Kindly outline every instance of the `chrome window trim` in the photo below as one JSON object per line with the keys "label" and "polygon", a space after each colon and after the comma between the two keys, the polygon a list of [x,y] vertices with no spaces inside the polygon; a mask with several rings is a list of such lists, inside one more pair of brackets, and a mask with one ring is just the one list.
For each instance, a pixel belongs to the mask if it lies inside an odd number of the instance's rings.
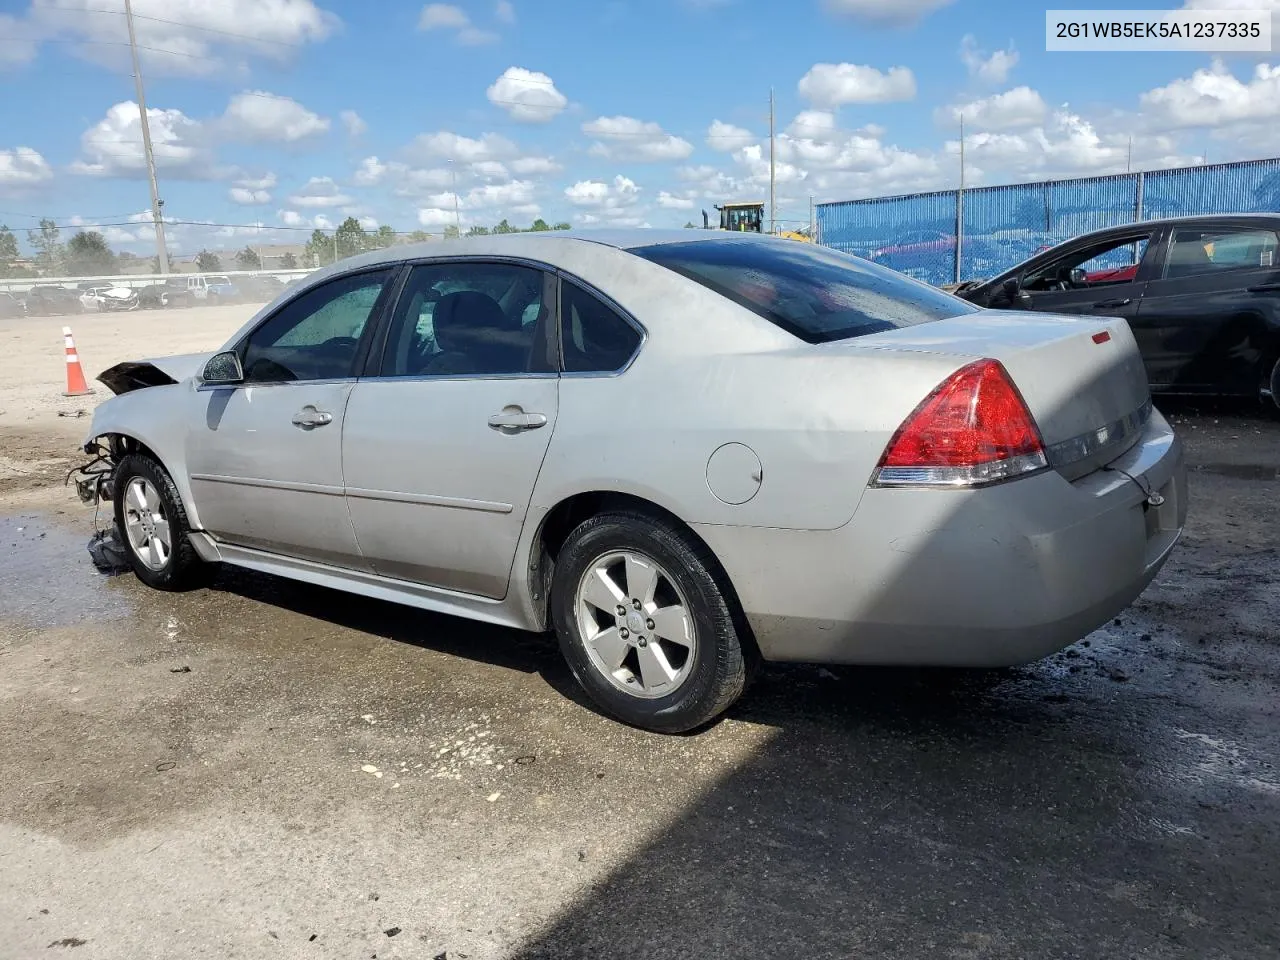
{"label": "chrome window trim", "polygon": [[357,382],[360,378],[354,377],[343,377],[312,380],[243,381],[236,383],[199,383],[196,388],[196,392],[208,392],[218,390],[233,390],[251,388],[274,387],[309,387],[344,384]]}

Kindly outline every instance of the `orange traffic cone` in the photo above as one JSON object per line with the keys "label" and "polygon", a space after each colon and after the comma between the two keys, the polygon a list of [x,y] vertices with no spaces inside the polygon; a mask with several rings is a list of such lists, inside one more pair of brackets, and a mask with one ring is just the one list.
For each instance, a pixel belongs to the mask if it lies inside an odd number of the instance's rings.
{"label": "orange traffic cone", "polygon": [[70,327],[63,327],[66,358],[66,371],[67,387],[63,394],[68,397],[89,395],[94,392],[88,386],[78,356]]}

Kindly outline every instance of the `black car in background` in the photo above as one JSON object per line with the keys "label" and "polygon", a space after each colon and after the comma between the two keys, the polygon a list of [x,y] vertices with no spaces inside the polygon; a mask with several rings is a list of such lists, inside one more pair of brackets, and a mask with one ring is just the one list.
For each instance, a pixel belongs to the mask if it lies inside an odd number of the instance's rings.
{"label": "black car in background", "polygon": [[144,309],[154,309],[188,307],[194,305],[194,299],[188,288],[188,284],[186,278],[172,278],[163,282],[142,287],[138,290],[139,306]]}
{"label": "black car in background", "polygon": [[25,298],[27,314],[31,316],[53,316],[83,313],[85,308],[80,299],[80,291],[56,285],[34,285],[27,293]]}
{"label": "black car in background", "polygon": [[0,318],[12,318],[21,317],[26,315],[25,303],[7,292],[0,292]]}
{"label": "black car in background", "polygon": [[1261,396],[1280,405],[1280,215],[1240,214],[1200,216],[1134,223],[1091,232],[1044,251],[991,279],[961,284],[955,294],[983,307],[1125,317],[1140,347],[1153,393]]}

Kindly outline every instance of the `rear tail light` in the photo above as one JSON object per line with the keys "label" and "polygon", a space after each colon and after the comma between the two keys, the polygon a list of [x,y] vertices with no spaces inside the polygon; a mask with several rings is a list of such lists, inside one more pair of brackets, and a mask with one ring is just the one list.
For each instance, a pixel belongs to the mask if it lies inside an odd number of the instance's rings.
{"label": "rear tail light", "polygon": [[1041,434],[1023,399],[1002,364],[989,358],[971,363],[952,374],[915,409],[890,440],[872,482],[879,486],[973,486],[1004,480],[1048,467]]}

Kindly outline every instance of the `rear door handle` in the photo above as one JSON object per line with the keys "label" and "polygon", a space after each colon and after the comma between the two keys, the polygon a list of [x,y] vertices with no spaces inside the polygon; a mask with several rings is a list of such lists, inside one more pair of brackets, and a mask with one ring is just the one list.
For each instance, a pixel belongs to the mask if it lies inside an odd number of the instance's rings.
{"label": "rear door handle", "polygon": [[306,406],[291,418],[293,424],[303,429],[309,429],[331,423],[333,419],[332,413],[317,410],[314,406]]}
{"label": "rear door handle", "polygon": [[527,413],[519,408],[509,408],[498,414],[494,414],[488,418],[488,426],[496,430],[504,431],[527,430],[536,429],[546,425],[548,419],[545,415],[538,413]]}
{"label": "rear door handle", "polygon": [[1259,293],[1280,292],[1280,283],[1266,283],[1249,287],[1246,290],[1251,293]]}
{"label": "rear door handle", "polygon": [[1124,298],[1118,299],[1106,300],[1092,304],[1096,308],[1110,308],[1126,306],[1132,302],[1132,298]]}

